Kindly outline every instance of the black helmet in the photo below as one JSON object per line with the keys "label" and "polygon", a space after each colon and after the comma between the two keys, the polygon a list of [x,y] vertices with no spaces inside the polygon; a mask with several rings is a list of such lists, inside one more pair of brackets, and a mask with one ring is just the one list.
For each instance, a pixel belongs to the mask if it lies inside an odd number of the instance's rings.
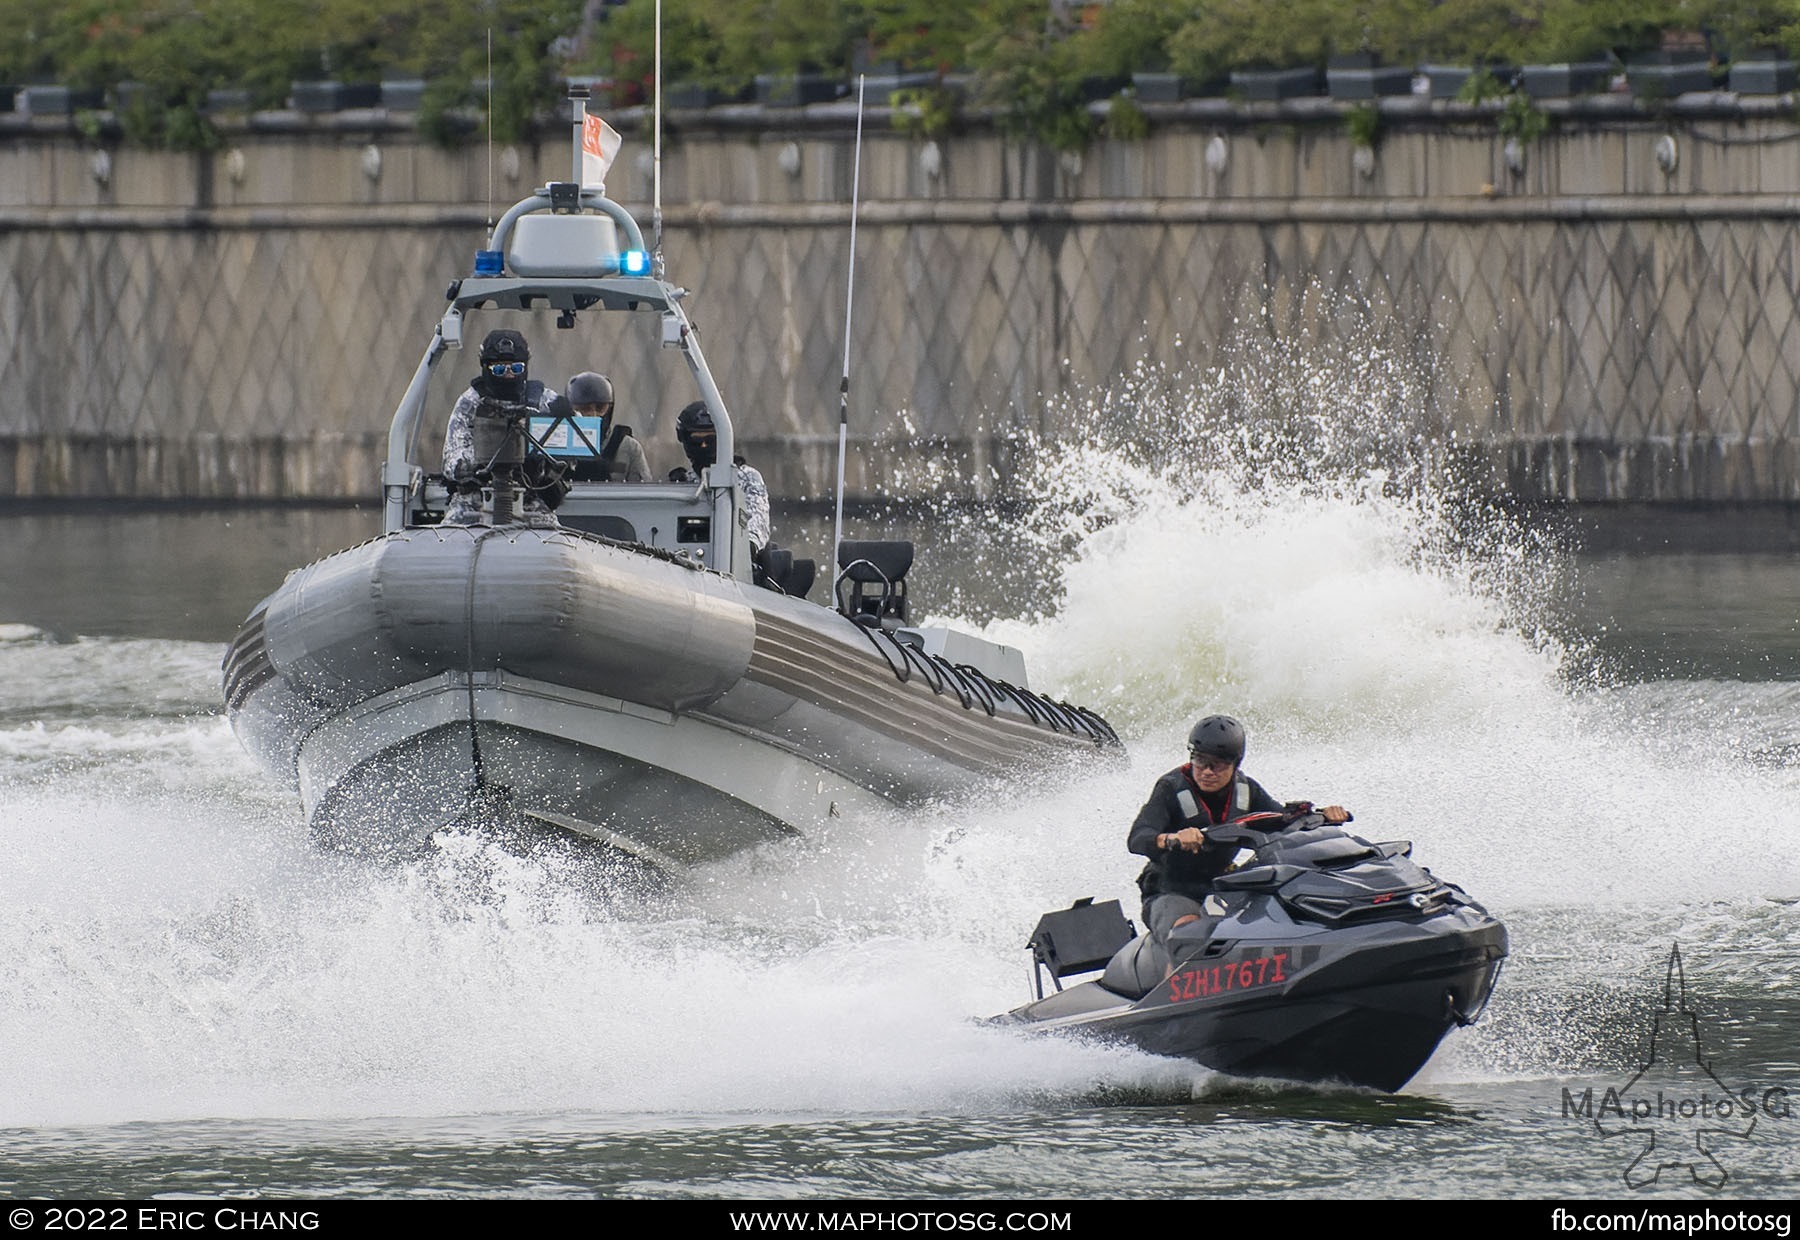
{"label": "black helmet", "polygon": [[698,472],[715,463],[717,446],[715,422],[704,401],[695,401],[684,407],[677,416],[676,434],[694,470]]}
{"label": "black helmet", "polygon": [[682,409],[678,415],[676,423],[676,432],[678,439],[685,443],[693,433],[701,431],[717,431],[712,416],[704,401],[694,401]]}
{"label": "black helmet", "polygon": [[609,380],[603,375],[591,371],[578,374],[569,380],[565,390],[566,398],[572,406],[598,405],[611,406],[614,401],[613,389]]}
{"label": "black helmet", "polygon": [[515,330],[499,329],[488,333],[481,346],[480,363],[484,366],[494,362],[530,362],[529,344],[523,334]]}
{"label": "black helmet", "polygon": [[1188,740],[1190,754],[1196,756],[1208,756],[1226,759],[1235,765],[1241,763],[1246,749],[1246,733],[1240,722],[1230,716],[1214,715],[1202,719],[1191,729]]}

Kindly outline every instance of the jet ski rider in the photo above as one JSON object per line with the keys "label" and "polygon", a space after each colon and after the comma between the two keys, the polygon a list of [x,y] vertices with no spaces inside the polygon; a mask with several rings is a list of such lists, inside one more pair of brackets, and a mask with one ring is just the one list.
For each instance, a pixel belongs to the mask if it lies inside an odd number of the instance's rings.
{"label": "jet ski rider", "polygon": [[[1298,814],[1313,811],[1309,802],[1280,803],[1239,768],[1246,749],[1246,732],[1240,722],[1230,716],[1214,715],[1202,719],[1189,731],[1189,762],[1160,777],[1132,825],[1128,838],[1128,850],[1149,859],[1137,882],[1143,895],[1143,920],[1156,942],[1166,942],[1170,931],[1205,916],[1201,902],[1212,890],[1212,881],[1228,869],[1239,848],[1234,844],[1212,844],[1206,840],[1205,829],[1261,812]],[[1341,824],[1351,817],[1342,806],[1331,805],[1317,811],[1328,823]]]}

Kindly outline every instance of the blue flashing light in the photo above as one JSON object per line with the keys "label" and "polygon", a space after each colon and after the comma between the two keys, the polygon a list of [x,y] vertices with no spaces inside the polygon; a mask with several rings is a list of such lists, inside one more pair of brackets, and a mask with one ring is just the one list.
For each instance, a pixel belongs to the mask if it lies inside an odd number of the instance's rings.
{"label": "blue flashing light", "polygon": [[645,251],[627,250],[619,253],[619,271],[622,276],[648,276],[651,271],[651,256]]}
{"label": "blue flashing light", "polygon": [[475,276],[498,276],[504,273],[504,252],[493,250],[479,250],[476,255],[474,271]]}

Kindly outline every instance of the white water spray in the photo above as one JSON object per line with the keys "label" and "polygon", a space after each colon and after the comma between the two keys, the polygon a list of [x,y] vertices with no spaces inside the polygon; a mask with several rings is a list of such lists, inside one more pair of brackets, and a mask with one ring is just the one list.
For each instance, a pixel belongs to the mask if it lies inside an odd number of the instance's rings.
{"label": "white water spray", "polygon": [[[1537,539],[1448,489],[1440,438],[1403,375],[1362,359],[1310,364],[1247,350],[1241,367],[1183,381],[1144,371],[1108,399],[1054,412],[1092,432],[1034,447],[1048,491],[1025,506],[1019,530],[1050,606],[985,626],[1027,652],[1037,687],[1102,708],[1127,737],[1129,765],[1067,778],[1025,774],[987,799],[902,813],[704,868],[666,892],[633,893],[561,849],[525,854],[482,840],[452,840],[435,856],[398,867],[371,866],[312,850],[285,793],[263,786],[216,714],[217,649],[176,642],[57,646],[24,634],[0,651],[0,952],[11,978],[0,1024],[0,1127],[192,1116],[455,1114],[473,1112],[762,1113],[995,1110],[1111,1086],[1185,1092],[1204,1072],[1130,1053],[1052,1041],[1021,1041],[971,1023],[1026,998],[1025,937],[1038,913],[1087,894],[1137,905],[1124,829],[1196,714],[1230,710],[1250,725],[1249,770],[1278,795],[1348,803],[1370,835],[1415,839],[1419,860],[1521,924],[1557,927],[1556,949],[1599,961],[1626,949],[1637,911],[1800,894],[1794,853],[1767,844],[1800,828],[1794,767],[1751,762],[1702,728],[1658,727],[1698,708],[1574,679],[1541,609],[1559,562]],[[1554,1066],[1567,1047],[1523,1050],[1478,1026],[1447,1058],[1464,1077]],[[1549,969],[1550,947],[1516,933],[1510,979]],[[1695,805],[1721,809],[1696,838]]]}

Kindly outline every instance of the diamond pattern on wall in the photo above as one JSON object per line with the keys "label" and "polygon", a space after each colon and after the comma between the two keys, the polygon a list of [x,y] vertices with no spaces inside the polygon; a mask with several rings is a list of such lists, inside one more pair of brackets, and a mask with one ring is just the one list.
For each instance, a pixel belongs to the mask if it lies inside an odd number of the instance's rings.
{"label": "diamond pattern on wall", "polygon": [[[935,221],[924,207],[917,223],[887,219],[860,227],[851,364],[851,436],[891,475],[915,439],[951,443],[1027,430],[1051,434],[1051,396],[1104,387],[1146,361],[1175,371],[1218,364],[1235,335],[1270,329],[1303,350],[1371,338],[1417,362],[1432,409],[1472,436],[1510,444],[1555,439],[1622,445],[1703,441],[1767,444],[1771,461],[1800,460],[1800,244],[1787,224],[1774,219],[1417,221],[1369,218],[1326,221]],[[200,478],[223,494],[371,495],[389,416],[441,311],[441,292],[481,242],[467,230],[396,225],[367,228],[16,229],[0,235],[0,440],[151,444],[163,464],[111,479],[128,493],[166,493]],[[763,459],[835,442],[843,343],[847,228],[788,219],[670,230],[671,275],[695,290],[688,309],[745,441]],[[672,415],[693,393],[660,353],[648,324],[601,358],[547,323],[533,332],[534,372],[553,382],[591,366],[626,378],[619,403],[658,463],[673,461]],[[0,473],[0,492],[52,493],[69,479],[25,465]],[[473,367],[453,357],[430,396],[446,410]],[[1768,469],[1756,485],[1788,497],[1800,482]],[[166,462],[216,452],[221,473]],[[230,464],[271,450],[283,454],[239,476]],[[432,466],[442,418],[421,433]]]}

